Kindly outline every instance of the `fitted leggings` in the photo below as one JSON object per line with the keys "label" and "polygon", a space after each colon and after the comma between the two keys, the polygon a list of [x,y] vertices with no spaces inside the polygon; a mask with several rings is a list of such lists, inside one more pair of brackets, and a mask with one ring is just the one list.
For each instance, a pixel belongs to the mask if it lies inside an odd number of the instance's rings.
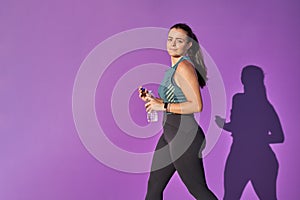
{"label": "fitted leggings", "polygon": [[163,127],[164,131],[158,142],[152,161],[151,172],[149,177],[146,198],[146,200],[163,200],[163,192],[169,181],[175,172],[176,171],[178,172],[179,176],[193,197],[198,200],[214,200],[218,198],[209,190],[206,182],[201,154],[205,142],[204,133],[195,120],[193,115],[186,115],[170,114],[165,115]]}

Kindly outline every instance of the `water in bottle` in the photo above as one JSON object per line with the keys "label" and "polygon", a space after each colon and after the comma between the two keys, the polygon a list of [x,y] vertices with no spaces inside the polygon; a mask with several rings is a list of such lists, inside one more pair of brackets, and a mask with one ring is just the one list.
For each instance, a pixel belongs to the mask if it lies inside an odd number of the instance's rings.
{"label": "water in bottle", "polygon": [[[157,111],[153,110],[149,112],[147,112],[147,121],[150,122],[157,122],[158,120],[158,115]],[[154,97],[153,93],[151,92],[153,91],[148,91],[149,95],[153,97]]]}

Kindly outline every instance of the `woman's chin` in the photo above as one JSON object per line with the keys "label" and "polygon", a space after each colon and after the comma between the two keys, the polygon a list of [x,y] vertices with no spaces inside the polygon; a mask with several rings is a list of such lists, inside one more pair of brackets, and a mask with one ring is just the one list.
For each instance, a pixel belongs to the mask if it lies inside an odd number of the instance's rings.
{"label": "woman's chin", "polygon": [[175,58],[183,56],[178,54],[172,53],[169,52],[169,54],[171,57],[175,57]]}

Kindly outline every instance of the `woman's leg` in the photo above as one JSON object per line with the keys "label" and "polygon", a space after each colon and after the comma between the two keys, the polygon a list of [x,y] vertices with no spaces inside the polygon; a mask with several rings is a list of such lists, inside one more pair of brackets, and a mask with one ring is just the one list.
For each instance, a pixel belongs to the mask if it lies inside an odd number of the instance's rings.
{"label": "woman's leg", "polygon": [[[164,136],[161,136],[156,147],[156,150],[154,154],[152,164],[150,176],[148,182],[147,192],[146,196],[146,200],[162,200],[163,198],[163,192],[167,184],[171,178],[175,171],[175,169],[172,162],[171,163],[171,158],[169,152],[164,151],[164,153],[156,151],[167,145],[169,144],[165,141]],[[160,166],[166,162],[169,162],[170,164],[163,168],[159,169]]]}
{"label": "woman's leg", "polygon": [[[181,157],[174,162],[173,164],[183,182],[186,186],[189,191],[197,200],[201,199],[206,200],[214,200],[218,198],[212,193],[208,187],[206,182],[204,169],[203,165],[202,158],[199,158],[199,151],[204,140],[204,135],[201,128],[199,126],[196,136],[191,144]],[[177,146],[181,144],[171,144],[171,157],[174,151],[179,148],[181,148]],[[189,134],[188,132],[183,134]]]}

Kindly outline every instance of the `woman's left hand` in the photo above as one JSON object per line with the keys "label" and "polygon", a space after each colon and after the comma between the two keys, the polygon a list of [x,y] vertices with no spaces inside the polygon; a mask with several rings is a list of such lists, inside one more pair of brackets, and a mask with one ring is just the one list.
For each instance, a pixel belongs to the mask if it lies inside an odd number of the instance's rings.
{"label": "woman's left hand", "polygon": [[147,113],[148,112],[150,112],[154,110],[157,111],[161,111],[165,110],[164,108],[164,104],[160,99],[151,97],[146,97],[146,99],[147,103],[145,105]]}

